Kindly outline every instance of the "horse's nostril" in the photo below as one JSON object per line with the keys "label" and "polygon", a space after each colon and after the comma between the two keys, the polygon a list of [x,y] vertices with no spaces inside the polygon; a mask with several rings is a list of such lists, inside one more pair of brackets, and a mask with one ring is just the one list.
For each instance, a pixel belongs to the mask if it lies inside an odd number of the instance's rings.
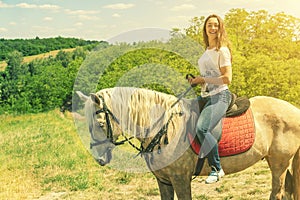
{"label": "horse's nostril", "polygon": [[105,166],[106,163],[104,163],[106,162],[101,159],[95,159],[99,165],[104,166]]}

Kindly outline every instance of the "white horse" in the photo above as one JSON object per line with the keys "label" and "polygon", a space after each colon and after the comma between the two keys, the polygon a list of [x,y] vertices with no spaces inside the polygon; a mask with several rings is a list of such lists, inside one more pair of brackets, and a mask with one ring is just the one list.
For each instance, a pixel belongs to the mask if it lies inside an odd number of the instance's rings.
{"label": "white horse", "polygon": [[[175,96],[144,89],[122,87],[118,88],[104,89],[88,97],[79,92],[79,96],[85,100],[85,110],[91,136],[91,145],[94,158],[102,165],[108,164],[111,159],[111,151],[117,143],[117,139],[123,132],[127,132],[140,140],[143,150],[149,149],[143,153],[147,165],[157,179],[162,200],[174,199],[174,190],[178,199],[187,200],[191,199],[191,183],[198,157],[190,147],[186,135],[186,122],[191,117],[189,113],[191,109],[188,104],[185,104],[181,101],[171,108],[172,104],[177,100]],[[238,155],[221,158],[222,166],[226,174],[238,172],[251,166],[263,158],[267,159],[272,175],[272,191],[270,195],[271,200],[279,200],[289,197],[288,193],[292,194],[294,200],[300,200],[300,110],[289,103],[275,98],[259,96],[250,99],[256,130],[256,137],[253,146],[247,151]],[[168,123],[167,133],[161,136],[157,142],[149,148],[150,144],[162,128],[157,128],[156,123],[161,123],[161,127]],[[206,164],[200,175],[207,175],[210,169]]]}

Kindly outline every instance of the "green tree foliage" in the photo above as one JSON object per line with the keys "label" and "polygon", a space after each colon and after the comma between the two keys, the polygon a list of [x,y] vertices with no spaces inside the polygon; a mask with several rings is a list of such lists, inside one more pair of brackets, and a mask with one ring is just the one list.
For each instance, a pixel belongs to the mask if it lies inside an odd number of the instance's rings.
{"label": "green tree foliage", "polygon": [[192,38],[199,43],[204,46],[203,37],[203,27],[202,29],[205,19],[205,17],[203,16],[199,17],[195,17],[190,20],[190,24],[188,28],[185,29],[185,31],[186,35]]}
{"label": "green tree foliage", "polygon": [[[0,73],[0,113],[6,112],[21,113],[34,112],[32,113],[47,111],[59,107],[63,110],[67,109],[71,110],[71,103],[73,87],[75,78],[80,67],[88,52],[98,44],[97,48],[104,48],[108,45],[107,42],[97,42],[85,41],[77,39],[68,39],[59,37],[57,38],[42,39],[36,38],[41,44],[45,42],[50,42],[47,47],[52,46],[50,50],[59,49],[63,47],[71,47],[79,45],[75,50],[71,52],[59,51],[56,57],[51,57],[47,59],[38,59],[28,63],[23,63],[23,53],[16,50],[9,52],[5,55],[6,61],[8,65],[4,71]],[[30,42],[33,40],[21,40],[0,40],[0,44],[7,42],[8,45],[14,44],[17,49],[21,49]],[[39,48],[39,43],[33,45],[34,48]]]}
{"label": "green tree foliage", "polygon": [[9,77],[10,75],[9,79],[13,80],[17,80],[19,76],[27,72],[24,66],[22,66],[23,57],[22,53],[21,53],[17,51],[14,51],[8,54],[7,70]]}
{"label": "green tree foliage", "polygon": [[299,46],[297,38],[299,39],[300,27],[300,20],[292,16],[283,13],[279,13],[272,15],[266,11],[262,10],[254,12],[248,12],[243,9],[232,9],[226,14],[225,19],[227,30],[233,45],[233,62],[234,80],[231,89],[241,95],[246,95],[250,97],[260,95],[270,96],[283,99],[291,102],[299,106],[300,104],[299,99],[300,95],[299,84],[297,73],[300,69],[299,60]]}
{"label": "green tree foliage", "polygon": [[[8,66],[4,72],[1,72],[0,81],[0,102],[1,104],[0,113],[5,112],[24,113],[31,112],[35,113],[50,110],[61,106],[63,110],[70,109],[70,105],[75,77],[82,62],[87,53],[81,49],[79,54],[73,55],[76,51],[60,54],[56,57],[42,60],[35,60],[28,64],[22,63],[22,59],[21,59],[15,55],[21,56],[19,52],[14,52],[11,60],[8,61]],[[64,64],[65,59],[68,59],[67,65]]]}

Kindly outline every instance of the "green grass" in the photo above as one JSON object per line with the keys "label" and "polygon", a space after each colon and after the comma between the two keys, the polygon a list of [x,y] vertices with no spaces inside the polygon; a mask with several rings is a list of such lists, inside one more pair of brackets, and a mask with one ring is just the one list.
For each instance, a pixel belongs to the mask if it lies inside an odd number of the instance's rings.
{"label": "green grass", "polygon": [[[2,191],[6,189],[9,181],[15,179],[14,175],[20,177],[19,173],[26,179],[32,183],[23,185],[22,180],[15,180],[16,188],[11,188],[12,193],[24,192],[23,196],[26,192],[33,193],[37,190],[39,195],[45,191],[59,190],[69,190],[74,191],[87,189],[88,185],[88,178],[89,172],[86,170],[88,165],[94,167],[87,152],[82,146],[71,121],[61,117],[58,113],[53,111],[49,113],[45,113],[37,115],[14,116],[0,116],[0,122],[1,148],[0,152],[1,168],[1,180],[2,184],[0,198],[9,198],[9,196],[4,197]],[[17,185],[23,186],[19,188]],[[31,186],[36,185],[36,187]]]}
{"label": "green grass", "polygon": [[[71,117],[63,115],[56,110],[47,113],[37,114],[31,114],[20,116],[4,115],[0,116],[0,175],[0,199],[35,199],[50,194],[65,192],[60,198],[65,199],[77,199],[85,193],[90,196],[84,199],[94,199],[95,194],[99,200],[99,193],[108,193],[103,195],[103,199],[115,199],[111,195],[120,190],[120,185],[127,185],[135,182],[139,175],[132,173],[127,173],[120,171],[115,171],[107,167],[101,167],[96,163],[82,143],[78,135]],[[153,190],[157,188],[155,184],[151,184],[147,191],[151,195]],[[142,176],[146,179],[150,178],[149,173]],[[125,198],[121,193],[120,197]],[[89,194],[93,191],[94,195]],[[149,179],[154,182],[153,178]]]}
{"label": "green grass", "polygon": [[[10,200],[27,199],[42,199],[40,200],[64,199],[73,200],[82,199],[90,200],[95,199],[114,199],[112,200],[135,199],[156,200],[160,199],[159,191],[154,176],[150,173],[127,173],[122,170],[120,171],[113,166],[101,167],[96,163],[82,143],[70,114],[63,115],[57,110],[39,114],[31,114],[19,116],[5,115],[0,116],[0,199]],[[222,181],[210,186],[204,184],[202,180],[205,177],[198,177],[192,183],[192,187],[193,199],[267,199],[270,192],[270,174],[264,161],[240,173],[225,176]],[[135,160],[129,160],[128,162],[132,162]]]}

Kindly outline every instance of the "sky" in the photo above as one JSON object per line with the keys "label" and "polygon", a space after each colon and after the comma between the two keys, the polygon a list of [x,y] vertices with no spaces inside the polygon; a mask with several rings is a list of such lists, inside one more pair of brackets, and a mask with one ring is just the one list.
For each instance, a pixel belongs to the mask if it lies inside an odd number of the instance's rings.
{"label": "sky", "polygon": [[300,11],[299,0],[217,0],[115,0],[0,0],[0,38],[10,39],[21,38],[45,38],[61,36],[64,37],[72,37],[90,40],[107,40],[130,31],[151,28],[166,30],[170,30],[173,28],[187,28],[190,23],[190,20],[194,17],[206,16],[213,13],[224,17],[229,10],[235,8],[242,8],[251,11],[265,10],[272,14],[282,12],[300,18]]}

